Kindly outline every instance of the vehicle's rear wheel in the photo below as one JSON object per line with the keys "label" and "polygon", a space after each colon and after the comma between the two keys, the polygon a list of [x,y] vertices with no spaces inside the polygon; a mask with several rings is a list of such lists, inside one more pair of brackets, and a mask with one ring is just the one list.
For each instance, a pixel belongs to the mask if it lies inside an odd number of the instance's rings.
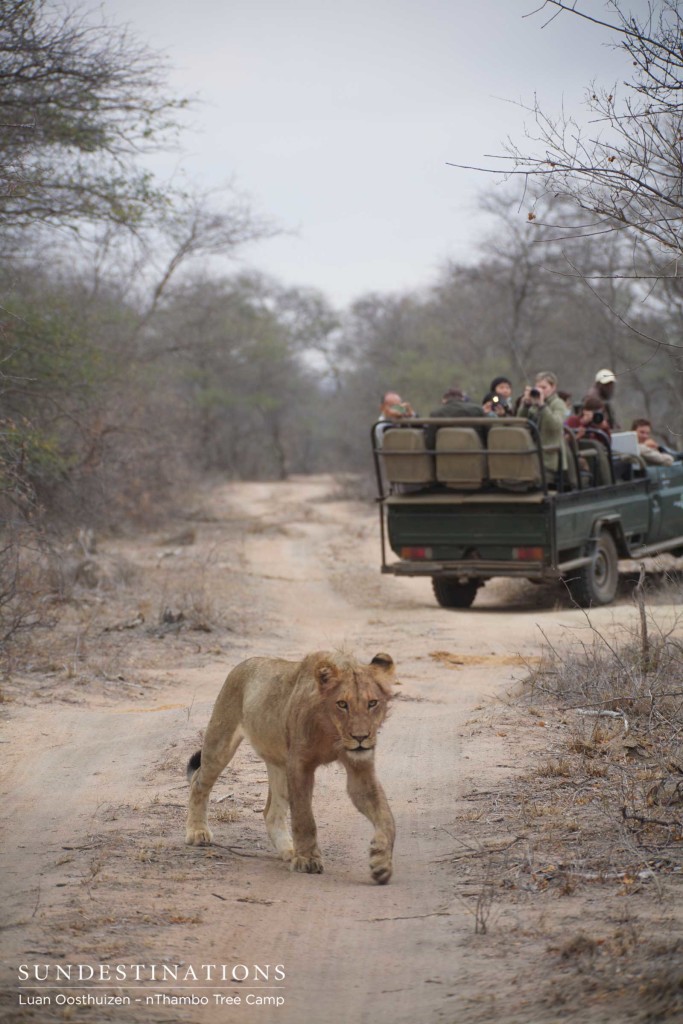
{"label": "vehicle's rear wheel", "polygon": [[433,590],[437,601],[444,608],[469,608],[472,604],[482,581],[471,579],[463,581],[450,577],[432,577]]}
{"label": "vehicle's rear wheel", "polygon": [[586,607],[609,604],[613,601],[617,591],[619,577],[618,570],[618,556],[614,539],[608,531],[604,530],[599,535],[591,563],[577,570],[566,581],[572,597],[579,606]]}

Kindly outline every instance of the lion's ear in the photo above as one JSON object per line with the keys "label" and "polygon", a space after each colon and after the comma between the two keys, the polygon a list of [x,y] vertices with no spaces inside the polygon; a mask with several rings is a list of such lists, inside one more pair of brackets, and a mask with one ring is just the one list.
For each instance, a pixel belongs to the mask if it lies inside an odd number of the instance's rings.
{"label": "lion's ear", "polygon": [[391,697],[392,693],[392,685],[396,682],[395,675],[395,664],[391,656],[385,653],[377,653],[369,665],[376,683],[380,687],[387,697]]}
{"label": "lion's ear", "polygon": [[371,664],[380,668],[386,671],[393,671],[395,667],[395,663],[389,654],[385,653],[378,653],[372,659]]}
{"label": "lion's ear", "polygon": [[322,659],[316,666],[314,670],[315,677],[321,690],[325,690],[336,682],[338,678],[338,671],[336,667],[328,661]]}

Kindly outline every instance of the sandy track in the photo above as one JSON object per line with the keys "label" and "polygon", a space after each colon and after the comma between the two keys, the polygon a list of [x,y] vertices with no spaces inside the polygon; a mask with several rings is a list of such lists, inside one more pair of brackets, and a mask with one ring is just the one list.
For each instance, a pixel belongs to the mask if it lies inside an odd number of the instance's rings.
{"label": "sandy track", "polygon": [[[525,765],[525,750],[506,750],[496,728],[497,705],[489,702],[524,674],[523,659],[536,656],[543,631],[557,639],[566,628],[585,628],[582,614],[555,603],[555,595],[490,585],[471,612],[447,612],[435,605],[428,581],[381,578],[375,512],[359,504],[329,501],[329,478],[280,483],[227,485],[210,496],[211,521],[184,558],[235,562],[235,533],[223,536],[221,521],[242,519],[238,556],[243,579],[249,581],[247,628],[220,647],[213,638],[196,658],[166,649],[157,654],[157,685],[133,699],[6,706],[4,733],[2,892],[4,1013],[7,1020],[154,1021],[346,1022],[529,1021],[514,984],[525,965],[474,937],[472,907],[455,895],[454,851],[460,849],[463,793],[492,787]],[[213,828],[219,845],[202,851],[183,846],[184,763],[196,744],[227,669],[252,653],[298,658],[310,649],[345,646],[364,658],[387,649],[398,664],[401,684],[393,712],[381,736],[378,764],[398,825],[395,876],[388,888],[372,885],[366,863],[370,829],[345,796],[343,773],[333,767],[318,773],[315,804],[326,871],[321,877],[291,875],[270,852],[262,822],[265,769],[244,745],[216,788],[214,808],[226,812]],[[270,988],[200,981],[182,986],[127,979],[105,988],[133,1000],[126,1006],[85,1009],[52,1003],[17,1006],[18,964],[172,964],[202,975],[202,963],[270,965]],[[206,1008],[143,1002],[145,998],[192,995],[210,998]],[[223,572],[214,577],[217,600],[235,599],[235,577]],[[603,625],[633,614],[627,605],[598,612],[594,620]],[[281,1007],[246,1005],[247,993],[285,998]],[[149,565],[154,560],[142,541],[126,555]],[[216,1005],[214,993],[242,997],[241,1006]],[[126,656],[135,665],[135,635],[125,635]],[[285,979],[274,980],[274,965],[284,965]]]}

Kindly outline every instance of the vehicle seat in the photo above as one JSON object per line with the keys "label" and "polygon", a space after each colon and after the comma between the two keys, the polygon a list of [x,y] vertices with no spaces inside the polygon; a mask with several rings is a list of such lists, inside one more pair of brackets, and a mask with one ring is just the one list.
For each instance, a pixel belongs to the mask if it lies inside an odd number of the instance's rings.
{"label": "vehicle seat", "polygon": [[434,471],[433,456],[427,452],[424,431],[420,428],[411,428],[394,427],[384,430],[381,453],[386,478],[390,483],[429,484],[434,482]]}
{"label": "vehicle seat", "polygon": [[436,434],[436,480],[448,487],[456,489],[479,489],[483,484],[486,473],[486,455],[479,435],[472,427],[441,427]]}
{"label": "vehicle seat", "polygon": [[538,451],[530,431],[522,426],[495,426],[488,431],[488,454],[489,476],[500,488],[512,490],[527,490],[541,486],[543,475]]}
{"label": "vehicle seat", "polygon": [[581,489],[584,484],[584,464],[582,464],[579,456],[578,441],[572,429],[565,426],[563,439],[565,448],[566,458],[566,466],[564,470],[565,490],[576,490]]}
{"label": "vehicle seat", "polygon": [[614,480],[611,462],[605,446],[598,441],[579,440],[579,453],[587,460],[590,471],[592,486],[598,486],[612,484]]}

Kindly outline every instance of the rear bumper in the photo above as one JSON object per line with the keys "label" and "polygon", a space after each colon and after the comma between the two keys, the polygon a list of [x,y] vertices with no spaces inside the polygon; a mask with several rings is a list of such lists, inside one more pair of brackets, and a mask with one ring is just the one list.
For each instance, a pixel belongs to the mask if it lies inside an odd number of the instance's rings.
{"label": "rear bumper", "polygon": [[572,571],[590,563],[593,556],[588,556],[561,563],[557,568],[537,561],[460,560],[456,561],[409,561],[403,560],[382,565],[382,573],[400,576],[458,577],[464,579],[489,579],[493,577],[503,577],[542,580],[556,580],[566,573]]}
{"label": "rear bumper", "polygon": [[439,576],[487,579],[493,577],[505,576],[519,578],[553,579],[558,577],[558,572],[539,562],[530,561],[520,562],[472,560],[452,561],[408,561],[402,560],[383,565],[382,573],[404,576]]}

